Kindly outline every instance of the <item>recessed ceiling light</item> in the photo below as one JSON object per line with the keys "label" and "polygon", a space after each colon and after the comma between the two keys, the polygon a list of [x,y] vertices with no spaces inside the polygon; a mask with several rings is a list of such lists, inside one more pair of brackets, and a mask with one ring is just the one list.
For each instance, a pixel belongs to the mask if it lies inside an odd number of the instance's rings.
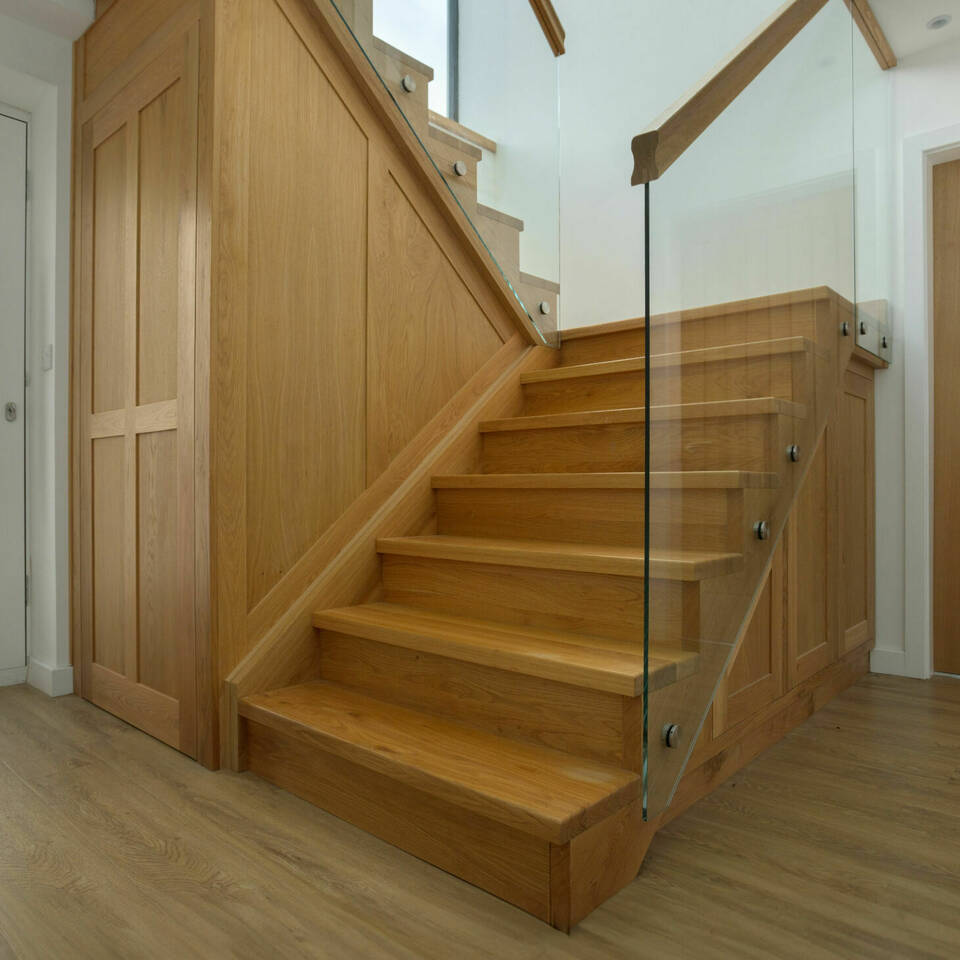
{"label": "recessed ceiling light", "polygon": [[945,14],[932,18],[926,25],[928,30],[938,30],[943,28],[950,24],[952,20],[952,16]]}

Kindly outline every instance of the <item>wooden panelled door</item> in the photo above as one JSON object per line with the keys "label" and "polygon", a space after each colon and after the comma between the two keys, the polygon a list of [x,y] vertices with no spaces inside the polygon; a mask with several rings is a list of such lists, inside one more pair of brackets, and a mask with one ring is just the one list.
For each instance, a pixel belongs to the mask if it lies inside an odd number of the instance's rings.
{"label": "wooden panelled door", "polygon": [[933,230],[934,270],[933,370],[934,382],[933,442],[934,476],[933,558],[933,625],[934,671],[960,675],[960,622],[956,602],[957,580],[960,563],[960,231],[960,160],[935,165],[933,169]]}
{"label": "wooden panelled door", "polygon": [[79,426],[81,694],[89,700],[191,756],[197,756],[197,661],[194,584],[194,376],[196,281],[197,87],[197,28],[174,43],[82,125],[81,133]]}

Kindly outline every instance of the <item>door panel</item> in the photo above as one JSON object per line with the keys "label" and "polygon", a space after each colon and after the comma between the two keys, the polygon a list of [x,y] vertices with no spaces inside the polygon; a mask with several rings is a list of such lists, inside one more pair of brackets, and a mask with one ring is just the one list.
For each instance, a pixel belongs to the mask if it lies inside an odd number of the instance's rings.
{"label": "door panel", "polygon": [[81,692],[88,699],[194,757],[197,749],[197,659],[194,604],[194,377],[197,139],[197,27],[175,42],[85,124],[81,132],[81,308],[80,312],[82,425],[81,476]]}
{"label": "door panel", "polygon": [[786,554],[788,585],[787,646],[788,683],[791,688],[832,663],[837,657],[835,594],[831,578],[836,577],[831,518],[836,515],[830,469],[830,453],[833,434],[832,427],[828,427],[816,451],[788,521],[786,533]]}
{"label": "door panel", "polygon": [[739,650],[728,670],[715,701],[713,731],[717,736],[774,701],[784,693],[784,661],[786,600],[784,579],[785,571],[785,544],[782,539],[774,554],[769,575],[754,610]]}
{"label": "door panel", "polygon": [[934,422],[933,627],[934,670],[960,675],[960,622],[956,608],[956,590],[957,572],[960,567],[960,402],[960,383],[957,372],[960,368],[960,160],[933,166],[934,310],[933,361],[934,365]]}
{"label": "door panel", "polygon": [[[0,683],[24,682],[26,662],[24,427],[24,359],[27,125],[24,121],[0,114],[0,339],[0,488]],[[6,403],[16,404],[16,418],[8,421],[2,412]]]}

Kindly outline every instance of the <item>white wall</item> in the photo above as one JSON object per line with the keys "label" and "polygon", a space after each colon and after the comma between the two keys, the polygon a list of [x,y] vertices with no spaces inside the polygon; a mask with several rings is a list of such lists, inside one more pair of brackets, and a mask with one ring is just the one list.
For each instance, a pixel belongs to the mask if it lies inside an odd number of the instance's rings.
{"label": "white wall", "polygon": [[520,270],[556,282],[559,278],[559,209],[560,151],[558,113],[558,64],[529,5],[512,0],[460,0],[459,120],[497,143],[497,153],[486,152],[478,168],[478,201],[524,221],[524,230],[520,237]]}
{"label": "white wall", "polygon": [[924,677],[930,673],[929,575],[931,559],[929,549],[929,407],[928,274],[926,206],[930,200],[923,187],[923,152],[960,143],[960,44],[952,42],[902,59],[890,74],[892,105],[890,127],[892,179],[890,261],[892,265],[891,299],[894,319],[894,363],[877,380],[877,646],[872,663],[873,670]]}
{"label": "white wall", "polygon": [[[28,613],[29,682],[53,696],[73,690],[69,651],[69,565],[68,536],[69,468],[69,388],[70,208],[72,44],[66,34],[90,19],[92,3],[41,1],[31,8],[16,0],[3,0],[0,10],[42,14],[59,33],[37,28],[0,12],[0,100],[30,114],[28,166],[31,178],[27,364],[29,381],[26,406],[28,457],[28,546],[32,588],[31,604]],[[41,361],[43,347],[52,346],[53,368],[43,371]]]}

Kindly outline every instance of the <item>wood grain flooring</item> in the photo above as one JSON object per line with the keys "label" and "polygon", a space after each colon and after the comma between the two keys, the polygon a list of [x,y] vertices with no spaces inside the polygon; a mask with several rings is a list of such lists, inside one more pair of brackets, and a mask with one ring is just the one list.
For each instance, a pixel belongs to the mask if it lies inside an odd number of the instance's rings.
{"label": "wood grain flooring", "polygon": [[0,957],[183,958],[552,958],[559,960],[635,960],[953,958],[960,955],[960,681],[938,679],[928,682],[868,675],[657,835],[638,879],[592,914],[569,938],[476,888],[463,883],[249,774],[212,773],[141,732],[74,697],[50,700],[24,686],[0,689]]}

